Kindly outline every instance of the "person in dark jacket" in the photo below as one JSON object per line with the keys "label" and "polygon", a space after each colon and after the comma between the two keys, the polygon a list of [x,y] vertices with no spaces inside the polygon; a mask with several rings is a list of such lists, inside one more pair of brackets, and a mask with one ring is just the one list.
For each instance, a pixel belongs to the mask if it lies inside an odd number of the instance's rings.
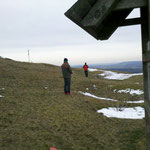
{"label": "person in dark jacket", "polygon": [[61,67],[64,80],[64,94],[69,95],[73,94],[70,92],[71,80],[71,74],[73,73],[71,68],[68,62],[68,59],[66,58],[64,58],[64,62]]}
{"label": "person in dark jacket", "polygon": [[88,78],[88,66],[86,62],[84,66],[83,66],[86,78],[87,76]]}

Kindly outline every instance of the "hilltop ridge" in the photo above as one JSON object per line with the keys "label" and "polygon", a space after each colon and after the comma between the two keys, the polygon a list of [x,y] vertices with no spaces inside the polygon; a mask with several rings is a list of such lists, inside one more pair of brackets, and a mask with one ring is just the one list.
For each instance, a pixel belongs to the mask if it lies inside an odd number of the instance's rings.
{"label": "hilltop ridge", "polygon": [[[74,73],[72,77],[72,82],[71,89],[73,94],[72,96],[64,95],[63,90],[63,80],[60,67],[52,65],[39,63],[40,64],[12,61],[14,60],[4,59],[0,58],[0,95],[3,97],[0,97],[0,130],[1,134],[0,139],[0,149],[9,149],[14,150],[19,149],[23,150],[30,149],[34,149],[45,150],[51,147],[55,147],[62,150],[88,150],[102,149],[109,150],[124,150],[128,149],[133,150],[145,150],[145,126],[144,119],[129,119],[109,118],[101,113],[97,113],[97,111],[104,108],[113,107],[119,108],[122,107],[144,107],[143,103],[136,104],[132,103],[126,103],[123,101],[138,101],[143,99],[143,95],[138,95],[136,94],[132,95],[129,93],[120,93],[117,91],[129,88],[136,90],[143,90],[142,76],[135,76],[121,81],[117,80],[109,80],[100,75],[103,71],[89,72],[89,79],[84,76],[83,69],[77,68],[73,68]],[[81,94],[80,92],[86,93],[87,92],[95,96],[99,97],[99,99]],[[105,100],[102,98],[111,99],[120,100],[118,101],[111,101]]]}

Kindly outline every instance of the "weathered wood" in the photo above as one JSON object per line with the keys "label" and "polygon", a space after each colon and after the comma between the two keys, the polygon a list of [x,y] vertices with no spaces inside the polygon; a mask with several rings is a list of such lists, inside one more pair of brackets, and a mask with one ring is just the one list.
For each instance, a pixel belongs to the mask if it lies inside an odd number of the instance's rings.
{"label": "weathered wood", "polygon": [[[118,2],[114,0],[78,0],[78,2],[69,10],[65,13],[65,15],[98,40],[107,40],[119,26],[133,25],[142,23],[141,24],[142,40],[142,47],[143,65],[144,88],[145,110],[146,117],[147,143],[147,150],[150,150],[150,47],[150,14],[150,0],[119,0]],[[141,18],[127,19],[126,21],[126,18],[134,8],[140,8],[141,12]],[[149,10],[148,12],[148,7],[146,6],[149,6]],[[149,13],[149,18],[148,16]]]}
{"label": "weathered wood", "polygon": [[87,15],[90,10],[91,10],[92,6],[89,2],[88,0],[80,0],[76,2],[65,14],[67,17],[76,23],[80,23],[85,16]]}
{"label": "weathered wood", "polygon": [[144,52],[143,59],[144,62],[150,62],[150,51],[146,51],[148,52]]}
{"label": "weathered wood", "polygon": [[[149,35],[149,40],[148,44],[150,45],[150,0],[148,0],[148,5],[147,3],[148,9],[148,23]],[[150,49],[149,48],[149,50],[150,50]]]}
{"label": "weathered wood", "polygon": [[92,7],[97,1],[98,0],[88,0],[88,1]]}
{"label": "weathered wood", "polygon": [[[147,64],[148,69],[147,67],[148,75],[148,90],[147,88],[148,92],[148,98],[147,105],[146,110],[147,108],[146,112],[147,110],[146,114],[147,112],[146,116],[147,117],[146,120],[147,125],[146,123],[147,133],[147,150],[150,150],[150,60],[149,61]],[[147,52],[149,52],[150,53],[149,45],[150,43],[150,0],[148,0],[148,6],[147,4],[148,8],[148,19],[147,17],[148,21],[148,33],[149,41],[147,43],[148,49],[147,47]],[[149,56],[148,58],[150,59],[150,55]]]}
{"label": "weathered wood", "polygon": [[88,14],[88,15],[85,16],[81,23],[82,23],[82,25],[86,27],[87,26],[99,26],[103,21],[109,14],[117,3],[118,0],[97,0],[97,1]]}
{"label": "weathered wood", "polygon": [[147,48],[147,44],[149,40],[149,35],[148,14],[148,9],[146,8],[141,8],[141,17],[142,21],[141,25],[142,39],[142,48],[143,64],[143,69],[144,85],[144,91],[145,107],[145,114],[146,126],[147,142],[147,150],[150,150],[150,67],[149,52]]}
{"label": "weathered wood", "polygon": [[[125,19],[130,13],[133,9],[133,7],[141,7],[145,6],[146,3],[145,0],[119,0],[117,4],[117,0],[78,0],[65,14],[66,16],[95,38],[98,40],[107,40],[114,32],[119,26],[127,25],[138,24],[138,22],[137,20],[132,22],[130,20],[126,21]],[[130,3],[130,5],[128,4],[127,6],[124,4],[129,3]],[[114,12],[114,7],[117,8]],[[124,10],[119,10],[122,9]]]}
{"label": "weathered wood", "polygon": [[67,17],[83,29],[90,34],[96,38],[97,38],[97,33],[86,29],[81,23],[81,22],[83,19],[88,13],[92,8],[92,7],[95,3],[98,0],[78,0],[65,14],[66,18]]}
{"label": "weathered wood", "polygon": [[126,19],[123,23],[119,25],[120,27],[123,26],[136,25],[141,24],[141,18],[134,18],[132,19]]}
{"label": "weathered wood", "polygon": [[110,14],[103,22],[100,26],[95,29],[97,29],[96,31],[98,34],[98,39],[102,40],[106,40],[110,38],[111,36],[117,29],[125,20],[128,15],[132,12],[132,8],[131,10],[118,11],[114,11],[110,13]]}
{"label": "weathered wood", "polygon": [[[102,0],[78,0],[65,14],[67,17],[82,27],[81,22],[85,17],[90,17],[88,16],[87,16],[93,7],[97,7],[97,4]],[[147,5],[147,0],[119,0],[119,1],[117,0],[116,2],[118,1],[117,5],[114,5],[113,11],[123,10],[126,9],[130,9],[144,7]],[[97,10],[95,13],[95,16],[99,16],[96,14],[99,14]],[[108,1],[112,2],[110,0]],[[109,0],[104,0],[107,1]],[[88,21],[87,22],[88,24]]]}
{"label": "weathered wood", "polygon": [[130,9],[139,8],[147,6],[147,0],[121,0],[119,1],[118,2],[116,6],[115,6],[113,10],[115,11],[119,10]]}

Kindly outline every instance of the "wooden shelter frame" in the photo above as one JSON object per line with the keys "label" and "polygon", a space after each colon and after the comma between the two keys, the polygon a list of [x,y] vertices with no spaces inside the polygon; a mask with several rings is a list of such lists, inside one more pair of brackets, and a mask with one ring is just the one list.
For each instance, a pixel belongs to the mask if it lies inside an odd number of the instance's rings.
{"label": "wooden shelter frame", "polygon": [[[101,23],[103,28],[105,21],[107,24],[107,16],[110,20],[111,16],[108,15],[112,13],[118,11],[122,12],[128,10],[131,10],[135,8],[140,8],[140,12],[141,16],[138,18],[126,19],[122,20],[120,24],[119,23],[117,27],[141,24],[142,55],[143,68],[143,72],[144,92],[145,112],[146,127],[147,143],[147,150],[150,150],[150,0],[108,0],[92,0],[94,1],[88,0],[78,0],[78,2],[64,14],[74,22],[93,36],[97,39],[107,40],[113,33],[117,28],[112,29],[114,31],[111,31],[111,27],[110,28],[109,32],[111,33],[105,37],[105,32],[98,30],[99,26],[100,28]],[[95,19],[93,14],[95,13],[93,9],[94,6],[96,10],[100,9],[104,9],[103,10],[99,10],[99,14],[103,14],[103,15],[99,17],[99,16]],[[100,6],[97,6],[97,9],[94,4],[98,4],[105,3],[105,2],[109,3],[104,7],[100,8]],[[80,4],[84,3],[81,8],[77,8],[81,5]],[[83,14],[82,13],[82,8],[84,12],[85,13],[86,10],[86,14]],[[102,32],[102,37],[96,34],[101,34],[101,32]],[[105,30],[107,31],[107,27]],[[129,12],[126,13],[130,13],[130,11]]]}

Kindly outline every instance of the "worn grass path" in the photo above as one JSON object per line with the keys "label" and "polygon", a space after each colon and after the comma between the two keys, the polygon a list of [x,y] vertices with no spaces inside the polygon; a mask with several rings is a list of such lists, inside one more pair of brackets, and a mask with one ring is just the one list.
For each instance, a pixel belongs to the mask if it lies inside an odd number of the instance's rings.
{"label": "worn grass path", "polygon": [[[0,150],[47,150],[51,147],[55,147],[59,150],[135,150],[145,150],[145,120],[135,120],[123,119],[107,118],[101,114],[96,113],[97,110],[105,107],[118,106],[124,106],[124,103],[120,102],[113,102],[97,100],[92,98],[81,95],[78,91],[84,91],[88,87],[90,92],[94,94],[100,96],[123,100],[127,99],[130,100],[134,98],[135,100],[142,99],[143,97],[124,94],[114,94],[112,90],[116,89],[125,88],[129,86],[132,88],[138,88],[142,89],[142,77],[137,77],[124,81],[108,81],[101,78],[95,73],[90,73],[89,78],[85,78],[82,69],[74,69],[74,74],[72,78],[72,96],[66,96],[63,92],[63,79],[61,75],[61,71],[59,67],[46,64],[40,64],[17,62],[6,59],[0,59],[0,88],[5,88],[4,90],[0,90],[0,95],[5,96],[0,99]],[[138,104],[128,104],[129,108]],[[96,85],[98,89],[94,90],[93,85]],[[137,82],[141,83],[138,85],[134,84]],[[143,107],[143,104],[139,105]]]}

